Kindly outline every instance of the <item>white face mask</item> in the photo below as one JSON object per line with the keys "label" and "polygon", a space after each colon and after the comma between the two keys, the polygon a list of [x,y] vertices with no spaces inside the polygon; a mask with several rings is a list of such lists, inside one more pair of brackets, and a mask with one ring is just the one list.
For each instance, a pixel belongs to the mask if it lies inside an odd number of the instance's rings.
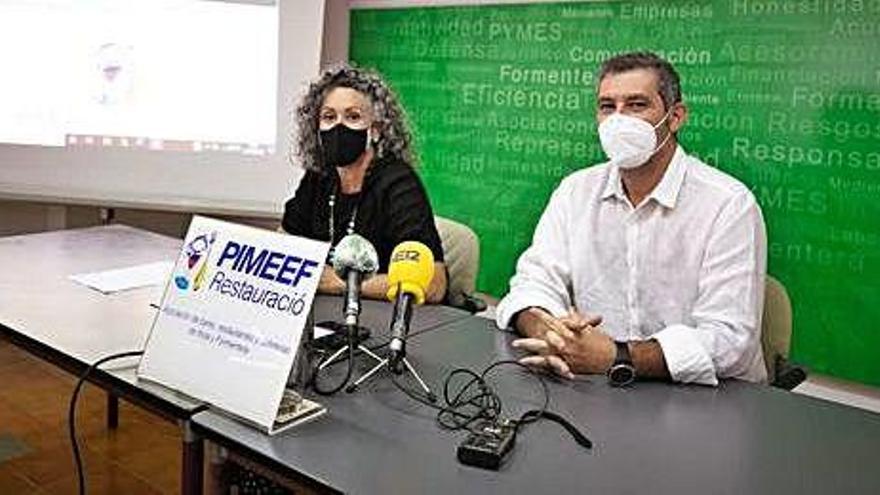
{"label": "white face mask", "polygon": [[598,127],[598,132],[603,150],[614,165],[622,169],[633,169],[643,165],[664,145],[671,135],[671,130],[660,144],[656,146],[656,137],[655,130],[669,117],[671,108],[659,123],[653,126],[644,120],[632,116],[615,113],[607,117]]}

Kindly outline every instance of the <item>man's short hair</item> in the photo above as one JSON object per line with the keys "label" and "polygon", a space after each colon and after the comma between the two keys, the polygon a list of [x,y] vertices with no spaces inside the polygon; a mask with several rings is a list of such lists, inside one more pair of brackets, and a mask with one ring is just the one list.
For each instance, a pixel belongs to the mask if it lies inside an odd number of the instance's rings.
{"label": "man's short hair", "polygon": [[615,56],[603,62],[601,66],[598,79],[599,84],[608,75],[621,73],[639,69],[652,69],[658,77],[659,92],[666,110],[674,104],[682,101],[679,75],[670,63],[652,52],[631,52]]}

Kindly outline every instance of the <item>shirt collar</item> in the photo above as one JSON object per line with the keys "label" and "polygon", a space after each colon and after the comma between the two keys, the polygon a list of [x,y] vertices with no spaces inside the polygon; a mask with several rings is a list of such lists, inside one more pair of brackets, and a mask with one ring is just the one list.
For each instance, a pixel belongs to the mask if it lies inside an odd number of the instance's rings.
{"label": "shirt collar", "polygon": [[677,146],[671,161],[661,180],[649,195],[648,198],[653,198],[660,204],[670,209],[674,208],[682,185],[687,167],[686,154],[680,146]]}
{"label": "shirt collar", "polygon": [[622,200],[626,200],[626,196],[621,183],[618,166],[610,165],[608,167],[608,173],[606,183],[603,191],[601,197],[604,200],[611,198],[616,198]]}
{"label": "shirt collar", "polygon": [[[648,196],[667,208],[674,208],[687,170],[686,152],[678,145],[674,154],[661,180]],[[606,183],[601,196],[603,200],[614,197],[623,200],[627,200],[620,178],[619,170],[616,166],[610,165]]]}

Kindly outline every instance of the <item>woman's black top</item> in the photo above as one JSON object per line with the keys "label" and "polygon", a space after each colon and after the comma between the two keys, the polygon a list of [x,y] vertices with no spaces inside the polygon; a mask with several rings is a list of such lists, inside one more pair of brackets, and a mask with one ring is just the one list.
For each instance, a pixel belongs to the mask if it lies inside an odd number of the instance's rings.
{"label": "woman's black top", "polygon": [[[423,184],[413,169],[407,164],[395,160],[377,159],[368,170],[360,193],[342,195],[339,189],[339,177],[335,170],[326,173],[307,171],[303,177],[293,198],[287,201],[282,222],[283,229],[291,234],[322,241],[330,241],[334,247],[346,233],[355,208],[357,208],[354,232],[364,237],[373,244],[379,257],[380,266],[379,273],[387,273],[391,253],[395,246],[404,241],[417,241],[426,245],[432,252],[436,261],[443,261],[442,245],[434,221],[432,210]],[[334,191],[336,195],[334,210],[334,239],[330,239],[329,218],[330,214],[329,197]]]}

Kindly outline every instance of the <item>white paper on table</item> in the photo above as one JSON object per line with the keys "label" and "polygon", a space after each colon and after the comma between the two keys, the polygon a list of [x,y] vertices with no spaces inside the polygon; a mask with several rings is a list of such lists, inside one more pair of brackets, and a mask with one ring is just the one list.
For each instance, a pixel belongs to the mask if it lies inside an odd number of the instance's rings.
{"label": "white paper on table", "polygon": [[323,327],[315,325],[314,329],[313,338],[316,339],[326,336],[331,335],[335,333],[333,330]]}
{"label": "white paper on table", "polygon": [[141,287],[162,285],[166,282],[174,265],[174,261],[161,261],[122,268],[90,273],[69,275],[69,279],[82,284],[106,294],[110,294],[119,291]]}

